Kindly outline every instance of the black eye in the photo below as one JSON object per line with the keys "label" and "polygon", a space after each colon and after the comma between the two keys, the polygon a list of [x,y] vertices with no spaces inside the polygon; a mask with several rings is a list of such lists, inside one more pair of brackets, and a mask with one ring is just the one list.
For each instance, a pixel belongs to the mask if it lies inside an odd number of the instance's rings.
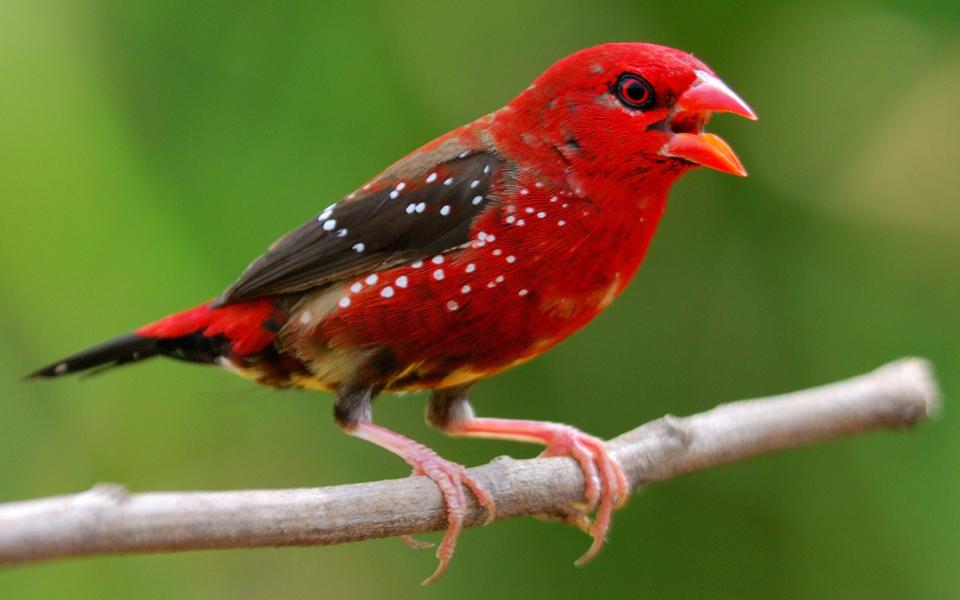
{"label": "black eye", "polygon": [[620,102],[629,108],[637,110],[646,110],[652,107],[656,101],[653,89],[650,83],[642,77],[638,75],[630,73],[623,73],[618,79],[614,85],[612,90]]}

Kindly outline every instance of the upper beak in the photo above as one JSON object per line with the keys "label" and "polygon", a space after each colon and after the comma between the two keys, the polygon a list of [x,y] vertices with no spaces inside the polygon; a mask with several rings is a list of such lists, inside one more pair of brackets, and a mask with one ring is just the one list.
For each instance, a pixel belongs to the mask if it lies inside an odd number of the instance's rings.
{"label": "upper beak", "polygon": [[[756,114],[742,99],[717,77],[704,71],[696,71],[698,78],[694,84],[677,99],[673,120],[682,120],[681,115],[687,116],[691,113],[700,116],[703,122],[714,112],[729,112],[753,120],[757,119]],[[661,154],[686,160],[699,165],[740,176],[746,176],[747,172],[729,145],[718,136],[700,131],[691,132],[683,131],[674,133],[661,150]]]}

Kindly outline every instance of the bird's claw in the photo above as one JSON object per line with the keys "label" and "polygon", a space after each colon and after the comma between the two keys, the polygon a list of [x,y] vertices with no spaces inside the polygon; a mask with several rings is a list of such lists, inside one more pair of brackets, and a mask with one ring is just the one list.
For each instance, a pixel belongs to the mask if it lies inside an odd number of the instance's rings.
{"label": "bird's claw", "polygon": [[[622,507],[629,497],[630,487],[622,468],[610,454],[602,440],[565,425],[556,425],[550,443],[541,456],[569,456],[578,462],[584,476],[584,493],[585,503],[573,503],[574,512],[564,517],[566,522],[579,528],[592,537],[593,541],[588,551],[575,562],[578,567],[592,560],[603,546],[610,525],[613,510]],[[596,515],[592,522],[588,516],[595,511]]]}
{"label": "bird's claw", "polygon": [[[466,501],[463,491],[463,486],[467,487],[477,499],[478,504],[485,508],[487,515],[486,523],[492,522],[496,513],[495,505],[492,497],[486,489],[470,475],[464,466],[444,459],[428,448],[419,444],[403,457],[413,468],[413,474],[425,476],[433,480],[440,490],[447,513],[448,527],[436,551],[436,556],[439,562],[433,574],[421,583],[427,586],[442,576],[447,569],[454,552],[466,512]],[[403,541],[413,548],[422,549],[433,545],[415,539],[410,536],[402,536]]]}
{"label": "bird's claw", "polygon": [[403,535],[399,538],[409,547],[418,550],[427,549],[432,548],[435,544],[417,539],[410,535]]}

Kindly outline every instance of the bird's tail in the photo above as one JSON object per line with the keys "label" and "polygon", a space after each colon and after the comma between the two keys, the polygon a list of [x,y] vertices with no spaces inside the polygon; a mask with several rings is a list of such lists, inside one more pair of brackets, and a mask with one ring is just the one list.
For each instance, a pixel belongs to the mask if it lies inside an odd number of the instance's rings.
{"label": "bird's tail", "polygon": [[260,351],[273,342],[276,333],[283,324],[282,315],[272,301],[264,299],[213,308],[209,302],[170,316],[55,362],[30,374],[26,378],[50,378],[96,369],[105,369],[140,361],[160,355],[196,363],[213,363],[222,356],[246,356]]}
{"label": "bird's tail", "polygon": [[143,337],[132,333],[120,336],[67,357],[31,373],[27,378],[50,378],[79,372],[101,367],[113,367],[150,358],[165,352],[160,347],[160,340]]}

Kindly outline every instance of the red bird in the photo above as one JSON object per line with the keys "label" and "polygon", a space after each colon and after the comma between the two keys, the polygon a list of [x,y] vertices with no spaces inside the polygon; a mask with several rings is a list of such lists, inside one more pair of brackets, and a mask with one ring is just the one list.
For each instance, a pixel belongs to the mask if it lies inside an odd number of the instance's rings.
{"label": "red bird", "polygon": [[464,484],[493,519],[495,508],[490,494],[462,466],[445,460],[423,445],[372,422],[371,402],[382,391],[431,390],[426,413],[430,423],[452,435],[508,439],[546,445],[546,456],[569,455],[578,462],[585,476],[585,516],[597,510],[589,530],[594,542],[581,560],[592,558],[603,544],[613,509],[629,497],[628,481],[601,441],[570,426],[546,422],[476,417],[467,397],[473,383],[542,354],[590,321],[624,289],[640,264],[662,214],[670,186],[679,176],[699,165],[742,176],[747,173],[727,143],[702,129],[714,112],[729,112],[755,120],[754,112],[702,62],[686,52],[652,44],[616,43],[585,49],[557,62],[505,107],[442,136],[413,152],[272,245],[217,299],[160,320],[35,372],[32,377],[51,377],[163,355],[186,361],[213,364],[271,387],[316,389],[335,392],[334,417],[343,430],[395,453],[438,485],[447,507],[449,527],[436,553],[440,563],[428,583],[447,570],[465,514]]}

